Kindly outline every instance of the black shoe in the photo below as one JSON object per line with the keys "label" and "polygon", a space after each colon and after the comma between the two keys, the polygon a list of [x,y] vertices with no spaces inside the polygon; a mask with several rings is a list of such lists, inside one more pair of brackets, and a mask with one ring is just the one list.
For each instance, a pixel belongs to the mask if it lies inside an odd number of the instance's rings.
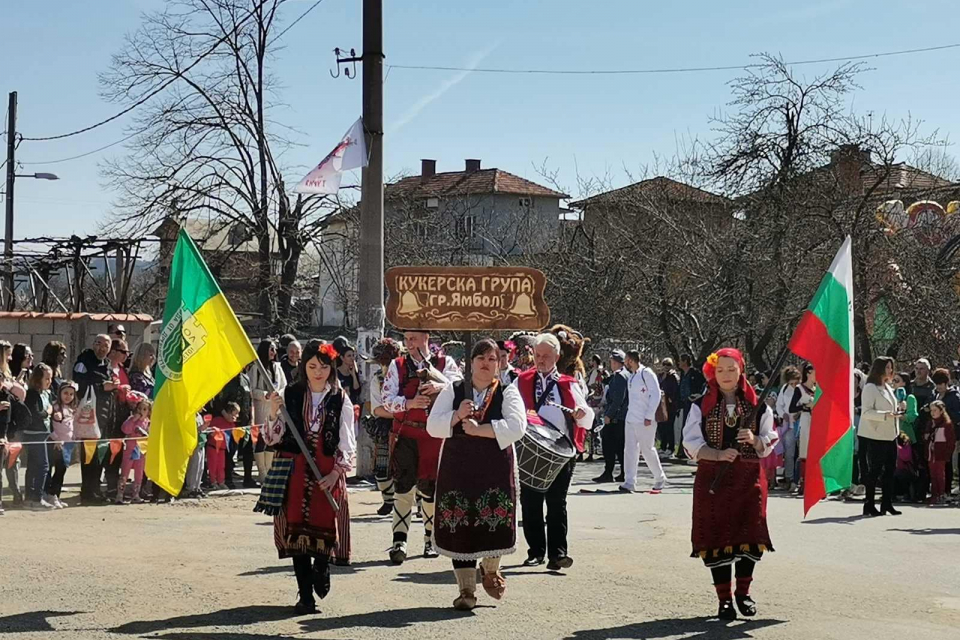
{"label": "black shoe", "polygon": [[406,542],[395,542],[389,553],[389,557],[393,565],[402,565],[406,558]]}
{"label": "black shoe", "polygon": [[255,480],[251,478],[245,478],[243,482],[243,488],[251,489],[260,488],[260,483]]}
{"label": "black shoe", "polygon": [[594,456],[592,453],[586,458],[586,462],[593,462],[594,460]]}
{"label": "black shoe", "polygon": [[614,480],[613,476],[609,474],[603,474],[599,476],[592,479],[593,483],[612,483]]}
{"label": "black shoe", "polygon": [[315,562],[313,572],[313,584],[314,590],[318,597],[322,600],[329,594],[331,587],[331,578],[329,562]]}
{"label": "black shoe", "polygon": [[550,560],[547,565],[547,569],[551,571],[559,571],[562,569],[569,569],[573,564],[573,559],[568,556],[562,556]]}
{"label": "black shoe", "polygon": [[735,597],[737,608],[744,617],[754,617],[757,613],[757,609],[755,601],[748,595],[744,596],[737,596]]}
{"label": "black shoe", "polygon": [[318,612],[314,599],[312,597],[309,599],[305,599],[301,598],[296,604],[294,610],[296,615],[305,615],[314,614]]}
{"label": "black shoe", "polygon": [[530,555],[523,563],[523,567],[533,567],[541,565],[545,562],[543,557],[534,556]]}
{"label": "black shoe", "polygon": [[377,515],[382,516],[386,516],[391,514],[393,510],[393,504],[384,502],[377,511]]}
{"label": "black shoe", "polygon": [[877,510],[873,504],[865,504],[863,508],[863,517],[875,517],[883,515],[880,511]]}
{"label": "black shoe", "polygon": [[881,515],[885,515],[889,514],[890,515],[897,516],[902,515],[902,512],[895,509],[891,504],[881,505]]}
{"label": "black shoe", "polygon": [[625,475],[622,473],[617,476],[616,475],[615,481],[619,483],[621,483],[625,482]]}
{"label": "black shoe", "polygon": [[725,600],[720,602],[719,608],[717,616],[720,620],[731,621],[735,621],[737,618],[737,613],[731,600]]}

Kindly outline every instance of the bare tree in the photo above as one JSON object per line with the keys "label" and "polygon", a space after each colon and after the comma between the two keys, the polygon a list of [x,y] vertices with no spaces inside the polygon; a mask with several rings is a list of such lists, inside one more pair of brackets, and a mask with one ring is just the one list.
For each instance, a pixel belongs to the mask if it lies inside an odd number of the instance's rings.
{"label": "bare tree", "polygon": [[[173,208],[179,215],[204,215],[244,227],[259,243],[255,285],[260,293],[259,310],[271,326],[281,328],[289,321],[303,249],[323,218],[338,202],[318,197],[293,197],[287,193],[282,154],[294,144],[295,132],[270,118],[281,104],[278,84],[270,71],[277,44],[282,9],[288,0],[172,0],[160,11],[145,16],[141,27],[127,38],[123,50],[114,55],[110,69],[100,77],[103,95],[112,101],[136,101],[169,84],[138,111],[131,129],[137,134],[128,145],[128,155],[106,164],[102,174],[120,194],[112,223],[131,233],[147,231],[165,218]],[[273,241],[280,260],[279,276],[273,276]]]}

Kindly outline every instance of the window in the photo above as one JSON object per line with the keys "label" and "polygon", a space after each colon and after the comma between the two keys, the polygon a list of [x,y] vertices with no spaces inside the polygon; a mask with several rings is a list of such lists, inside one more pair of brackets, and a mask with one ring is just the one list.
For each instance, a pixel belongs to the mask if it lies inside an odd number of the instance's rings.
{"label": "window", "polygon": [[428,236],[426,221],[418,220],[413,221],[413,229],[415,237],[420,240],[426,240]]}
{"label": "window", "polygon": [[519,204],[521,207],[530,208],[532,205],[532,197],[519,197]]}
{"label": "window", "polygon": [[471,215],[465,215],[457,221],[457,233],[460,238],[471,238],[475,237],[475,216]]}
{"label": "window", "polygon": [[437,209],[439,206],[439,199],[434,197],[430,197],[432,198],[427,198],[426,203],[426,207],[429,209]]}

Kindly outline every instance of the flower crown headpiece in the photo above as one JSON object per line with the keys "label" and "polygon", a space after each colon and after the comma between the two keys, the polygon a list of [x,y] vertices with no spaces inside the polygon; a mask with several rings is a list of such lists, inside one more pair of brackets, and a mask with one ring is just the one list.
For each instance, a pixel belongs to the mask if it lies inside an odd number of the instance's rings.
{"label": "flower crown headpiece", "polygon": [[732,348],[724,348],[710,354],[707,358],[702,370],[705,377],[709,382],[715,378],[716,368],[720,357],[726,357],[734,359],[740,366],[741,373],[743,373],[745,365],[744,359],[742,354],[739,350]]}
{"label": "flower crown headpiece", "polygon": [[318,354],[322,354],[331,360],[336,360],[338,353],[332,344],[326,343],[321,345],[318,351]]}

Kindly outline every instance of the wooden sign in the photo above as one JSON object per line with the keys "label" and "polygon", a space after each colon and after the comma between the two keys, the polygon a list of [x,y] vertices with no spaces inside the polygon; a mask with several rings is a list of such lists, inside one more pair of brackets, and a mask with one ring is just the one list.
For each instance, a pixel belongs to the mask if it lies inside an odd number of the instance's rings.
{"label": "wooden sign", "polygon": [[523,267],[396,267],[387,271],[386,284],[389,294],[386,311],[389,322],[400,329],[485,331],[496,330],[540,330],[549,323],[550,314],[544,298],[545,276],[539,270]]}

